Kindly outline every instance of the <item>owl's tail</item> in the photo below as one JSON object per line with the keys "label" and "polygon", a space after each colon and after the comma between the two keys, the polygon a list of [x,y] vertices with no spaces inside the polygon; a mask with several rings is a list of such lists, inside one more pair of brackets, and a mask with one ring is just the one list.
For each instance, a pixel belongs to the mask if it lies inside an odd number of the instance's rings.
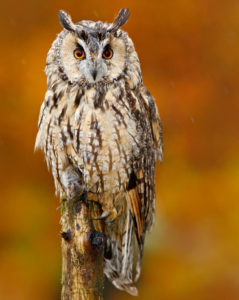
{"label": "owl's tail", "polygon": [[105,263],[104,272],[108,278],[118,289],[123,290],[134,296],[138,296],[138,291],[134,284],[138,279],[140,274],[141,266],[141,261],[143,249],[143,239],[141,244],[138,240],[138,252],[136,266],[135,263],[135,258],[137,249],[135,246],[135,230],[134,221],[128,208],[125,215],[121,215],[114,223],[109,223],[106,229],[107,243],[106,248]]}

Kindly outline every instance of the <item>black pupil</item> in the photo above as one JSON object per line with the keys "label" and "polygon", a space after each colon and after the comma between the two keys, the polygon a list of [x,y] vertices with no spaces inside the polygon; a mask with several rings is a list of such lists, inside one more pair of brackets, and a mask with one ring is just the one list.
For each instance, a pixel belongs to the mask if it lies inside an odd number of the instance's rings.
{"label": "black pupil", "polygon": [[111,53],[109,49],[107,49],[104,51],[104,55],[107,57],[110,57]]}
{"label": "black pupil", "polygon": [[81,57],[83,54],[82,50],[77,50],[76,52],[76,56],[79,57]]}

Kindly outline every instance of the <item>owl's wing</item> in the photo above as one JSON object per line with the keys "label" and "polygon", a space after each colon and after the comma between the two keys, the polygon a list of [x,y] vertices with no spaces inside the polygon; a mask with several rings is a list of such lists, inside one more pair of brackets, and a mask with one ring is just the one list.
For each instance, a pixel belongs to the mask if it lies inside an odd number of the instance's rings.
{"label": "owl's wing", "polygon": [[139,257],[136,270],[136,281],[139,276],[140,272],[140,267],[143,249],[145,234],[147,230],[150,230],[154,221],[155,203],[155,193],[154,170],[157,157],[161,162],[163,147],[161,123],[157,108],[153,98],[144,86],[142,87],[137,98],[139,104],[138,108],[140,112],[138,128],[140,128],[140,140],[141,144],[139,144],[140,154],[137,158],[129,179],[127,190],[127,199],[134,225],[134,229],[139,247]]}
{"label": "owl's wing", "polygon": [[143,86],[140,91],[141,91],[140,96],[141,102],[144,107],[147,117],[151,131],[150,131],[152,135],[152,143],[153,149],[159,160],[162,161],[163,147],[163,141],[162,126],[160,118],[156,104],[154,99],[148,90]]}

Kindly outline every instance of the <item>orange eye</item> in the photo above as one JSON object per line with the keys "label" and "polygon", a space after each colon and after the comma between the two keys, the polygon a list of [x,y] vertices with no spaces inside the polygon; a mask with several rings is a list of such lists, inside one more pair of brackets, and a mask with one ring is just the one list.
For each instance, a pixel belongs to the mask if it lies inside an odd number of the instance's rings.
{"label": "orange eye", "polygon": [[108,48],[105,48],[104,52],[102,53],[102,57],[106,59],[111,59],[113,55],[113,51],[110,47],[106,47]]}
{"label": "orange eye", "polygon": [[75,49],[73,53],[74,53],[74,57],[77,59],[84,59],[85,57],[85,53],[83,49],[84,48],[78,48],[76,49]]}

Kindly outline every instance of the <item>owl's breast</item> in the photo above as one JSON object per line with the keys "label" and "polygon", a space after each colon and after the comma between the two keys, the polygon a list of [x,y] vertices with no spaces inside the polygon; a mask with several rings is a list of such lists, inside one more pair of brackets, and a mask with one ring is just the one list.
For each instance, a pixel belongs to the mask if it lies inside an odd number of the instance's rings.
{"label": "owl's breast", "polygon": [[130,115],[126,106],[120,101],[116,101],[115,98],[107,96],[104,100],[104,105],[100,108],[96,108],[89,102],[83,102],[76,110],[70,121],[71,130],[74,136],[72,146],[67,149],[69,155],[71,159],[78,167],[81,171],[88,189],[93,190],[98,193],[110,192],[114,194],[124,189],[128,182],[132,165],[132,159],[138,151],[136,144],[137,136],[136,123]]}

